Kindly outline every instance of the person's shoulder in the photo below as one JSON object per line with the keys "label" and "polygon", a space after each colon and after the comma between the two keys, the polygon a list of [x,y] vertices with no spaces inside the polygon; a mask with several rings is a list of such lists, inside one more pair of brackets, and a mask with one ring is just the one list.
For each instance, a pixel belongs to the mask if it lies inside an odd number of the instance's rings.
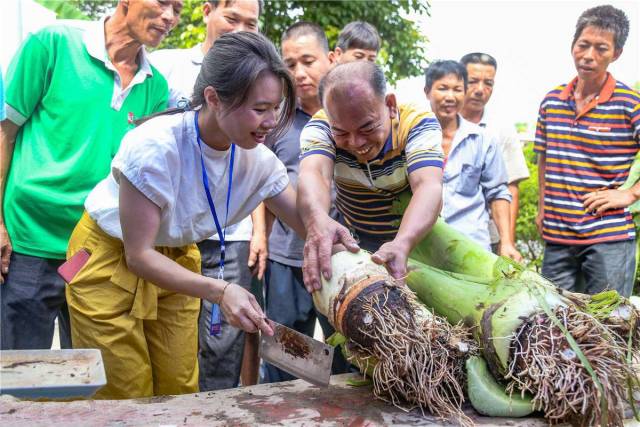
{"label": "person's shoulder", "polygon": [[260,144],[252,149],[244,149],[237,146],[237,154],[239,154],[241,158],[235,161],[238,165],[242,164],[246,166],[252,164],[261,166],[258,169],[262,171],[266,174],[272,173],[274,167],[279,161],[277,157],[273,151],[263,144]]}
{"label": "person's shoulder", "polygon": [[178,153],[187,123],[185,117],[185,113],[177,113],[175,114],[164,114],[150,119],[128,132],[123,140],[123,145],[127,145],[131,151],[138,152],[143,155],[147,152],[150,156],[153,153]]}
{"label": "person's shoulder", "polygon": [[152,59],[156,60],[163,60],[172,59],[178,57],[187,56],[191,50],[190,48],[169,48],[165,49],[157,49],[153,51],[149,54]]}
{"label": "person's shoulder", "polygon": [[324,109],[321,109],[315,113],[311,118],[310,121],[321,121],[328,122],[328,117]]}
{"label": "person's shoulder", "polygon": [[441,128],[436,116],[425,108],[415,104],[398,104],[399,116],[399,139],[408,143],[419,137],[440,134]]}
{"label": "person's shoulder", "polygon": [[563,83],[556,86],[552,89],[548,91],[545,95],[543,99],[543,102],[551,100],[555,100],[559,99],[562,92],[567,88],[568,84],[567,83]]}
{"label": "person's shoulder", "polygon": [[151,70],[151,76],[148,76],[148,80],[149,84],[154,85],[156,89],[160,89],[166,94],[169,89],[169,85],[166,77],[162,70],[157,67],[153,62],[149,61],[149,66]]}
{"label": "person's shoulder", "polygon": [[566,89],[568,85],[567,83],[563,83],[556,86],[552,89],[547,92],[543,98],[540,104],[540,110],[544,111],[551,106],[556,105],[565,104],[567,100],[563,100],[562,94]]}
{"label": "person's shoulder", "polygon": [[184,62],[191,57],[192,49],[177,48],[175,49],[163,49],[155,50],[149,54],[149,59],[152,65],[162,70],[171,68],[184,66]]}
{"label": "person's shoulder", "polygon": [[[313,115],[309,121],[305,125],[301,134],[308,135],[314,134],[314,139],[318,137],[325,132],[330,138],[330,126],[327,114],[323,109],[321,109]],[[317,133],[321,130],[320,134]]]}
{"label": "person's shoulder", "polygon": [[54,24],[43,27],[33,34],[39,35],[45,37],[53,37],[76,36],[80,36],[85,32],[85,27],[79,25],[65,24]]}
{"label": "person's shoulder", "polygon": [[481,123],[484,123],[484,126],[481,126],[486,134],[495,136],[496,138],[503,139],[508,139],[515,138],[517,134],[516,128],[514,124],[508,123],[501,119],[499,114],[492,110],[484,113]]}
{"label": "person's shoulder", "polygon": [[81,42],[85,30],[81,27],[67,24],[54,24],[52,25],[46,26],[35,32],[30,35],[31,37],[36,39],[46,45],[55,44],[63,42],[69,42],[76,41]]}
{"label": "person's shoulder", "polygon": [[634,107],[640,104],[640,94],[639,92],[620,81],[616,80],[616,84],[613,93],[613,97],[620,101],[624,101],[630,103]]}
{"label": "person's shoulder", "polygon": [[161,114],[145,122],[136,129],[147,133],[152,136],[158,136],[171,134],[172,135],[184,131],[193,123],[188,119],[194,115],[193,111],[180,111],[180,112],[169,114]]}
{"label": "person's shoulder", "polygon": [[251,149],[244,149],[237,147],[248,156],[256,157],[275,158],[275,156],[269,148],[263,144],[258,144],[255,148]]}
{"label": "person's shoulder", "polygon": [[414,103],[407,103],[405,104],[399,104],[398,106],[400,121],[414,125],[418,124],[423,121],[437,122],[437,119],[434,113],[433,113],[426,108]]}

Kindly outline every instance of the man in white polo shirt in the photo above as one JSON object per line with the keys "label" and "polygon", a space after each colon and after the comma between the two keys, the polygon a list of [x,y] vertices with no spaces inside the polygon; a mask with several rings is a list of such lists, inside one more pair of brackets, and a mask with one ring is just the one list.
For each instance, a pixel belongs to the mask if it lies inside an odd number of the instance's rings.
{"label": "man in white polo shirt", "polygon": [[[258,31],[258,20],[262,5],[258,0],[218,0],[203,3],[203,19],[207,27],[206,40],[190,49],[169,49],[156,51],[151,54],[152,63],[158,68],[168,81],[170,94],[169,107],[180,107],[189,100],[205,54],[221,34],[238,31]],[[222,317],[220,333],[216,336],[210,332],[212,305],[209,301],[203,301],[199,321],[199,362],[200,370],[199,383],[201,391],[207,391],[235,387],[238,383],[242,362],[246,335],[239,329],[232,327]],[[261,205],[251,216],[236,224],[227,228],[225,234],[224,279],[251,290],[251,266],[256,275],[261,279],[266,264],[267,244],[264,209]],[[219,236],[215,236],[198,244],[202,258],[202,273],[211,277],[217,277],[220,265],[221,246]]]}
{"label": "man in white polo shirt", "polygon": [[[516,242],[515,230],[519,207],[519,183],[530,176],[520,142],[515,132],[514,125],[506,126],[494,117],[490,117],[486,112],[485,107],[491,97],[494,87],[497,68],[497,61],[489,54],[477,52],[464,55],[460,61],[466,68],[468,75],[468,88],[461,114],[464,118],[485,128],[487,134],[494,138],[502,155],[507,172],[507,185],[512,198],[510,206],[510,231],[513,242]],[[489,226],[492,248],[496,251],[500,238],[495,223],[491,220]]]}

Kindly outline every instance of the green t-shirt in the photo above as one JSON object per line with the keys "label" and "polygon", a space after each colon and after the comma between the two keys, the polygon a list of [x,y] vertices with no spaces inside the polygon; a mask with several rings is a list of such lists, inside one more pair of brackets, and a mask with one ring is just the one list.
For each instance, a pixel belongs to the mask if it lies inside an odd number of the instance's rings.
{"label": "green t-shirt", "polygon": [[19,253],[46,258],[64,259],[69,237],[82,213],[85,198],[97,183],[108,175],[111,161],[117,151],[123,136],[133,126],[131,120],[165,109],[168,97],[167,83],[160,73],[145,61],[146,74],[137,73],[130,91],[120,94],[119,84],[114,86],[117,76],[107,57],[104,45],[103,24],[92,31],[65,26],[48,27],[28,37],[14,58],[7,72],[6,89],[7,118],[21,126],[16,138],[14,150],[5,190],[3,210],[5,222],[14,250]]}

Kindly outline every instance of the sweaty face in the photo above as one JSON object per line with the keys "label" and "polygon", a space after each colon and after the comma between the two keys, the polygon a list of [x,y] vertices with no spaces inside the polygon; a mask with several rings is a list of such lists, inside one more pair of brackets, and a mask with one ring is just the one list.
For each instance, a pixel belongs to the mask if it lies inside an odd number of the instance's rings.
{"label": "sweaty face", "polygon": [[258,1],[254,0],[244,0],[226,1],[222,0],[215,9],[208,1],[203,6],[203,18],[207,28],[207,38],[212,42],[218,39],[221,35],[232,32],[242,31],[257,32],[258,28],[259,8]]}
{"label": "sweaty face", "polygon": [[572,47],[572,54],[574,62],[579,78],[586,81],[598,81],[604,78],[609,65],[618,58],[621,52],[615,50],[614,37],[614,33],[592,26],[586,26]]}
{"label": "sweaty face", "polygon": [[177,24],[179,20],[183,4],[183,0],[130,0],[126,3],[126,22],[133,38],[145,46],[156,47]]}
{"label": "sweaty face", "polygon": [[296,95],[304,103],[309,100],[314,101],[318,99],[318,89],[321,80],[329,70],[331,65],[327,52],[323,49],[317,39],[311,35],[303,35],[296,38],[291,38],[282,43],[282,55],[289,72],[294,79],[296,87]]}
{"label": "sweaty face", "polygon": [[377,51],[373,50],[365,49],[348,49],[345,51],[343,51],[339,48],[335,48],[335,54],[336,62],[339,64],[356,61],[365,60],[371,62],[375,62],[377,58]]}
{"label": "sweaty face", "polygon": [[221,107],[217,114],[217,120],[221,129],[234,143],[245,149],[251,149],[265,142],[266,135],[275,128],[278,119],[283,90],[282,82],[277,76],[269,72],[263,72],[253,85],[249,92],[246,100],[240,107],[231,110]]}
{"label": "sweaty face", "polygon": [[478,111],[482,111],[492,95],[495,79],[496,70],[493,66],[484,64],[468,64],[466,68],[468,75],[468,86],[465,101],[465,108],[469,108]]}
{"label": "sweaty face", "polygon": [[370,88],[360,85],[350,88],[349,90],[335,89],[326,94],[324,103],[333,138],[338,148],[342,149],[355,156],[359,162],[365,163],[376,158],[383,148],[391,129],[391,120],[398,113],[394,95],[388,95],[384,98],[377,97]]}
{"label": "sweaty face", "polygon": [[431,89],[426,94],[431,106],[432,110],[440,122],[447,121],[455,118],[461,109],[465,98],[464,80],[460,77],[454,74],[448,74],[433,82]]}

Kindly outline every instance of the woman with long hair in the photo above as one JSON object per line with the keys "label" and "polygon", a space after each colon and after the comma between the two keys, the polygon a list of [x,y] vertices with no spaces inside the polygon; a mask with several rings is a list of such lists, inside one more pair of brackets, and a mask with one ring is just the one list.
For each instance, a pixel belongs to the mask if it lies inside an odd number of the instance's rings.
{"label": "woman with long hair", "polygon": [[[262,201],[279,217],[300,233],[305,233],[295,208],[296,200],[283,165],[263,144],[267,135],[280,134],[292,120],[295,104],[294,85],[273,44],[262,35],[243,32],[220,36],[206,56],[194,88],[191,108],[171,111],[150,119],[126,135],[112,163],[110,175],[96,186],[86,200],[84,214],[71,236],[67,257],[82,253],[89,259],[69,282],[66,293],[71,316],[73,348],[100,348],[104,360],[108,383],[96,394],[97,398],[125,398],[198,392],[198,368],[197,363],[199,298],[218,304],[227,322],[248,332],[272,333],[265,316],[251,293],[232,283],[224,282],[223,267],[217,280],[200,274],[200,257],[195,243],[218,233],[224,249],[224,228],[246,217]],[[211,331],[215,333],[216,325],[212,317]]]}

